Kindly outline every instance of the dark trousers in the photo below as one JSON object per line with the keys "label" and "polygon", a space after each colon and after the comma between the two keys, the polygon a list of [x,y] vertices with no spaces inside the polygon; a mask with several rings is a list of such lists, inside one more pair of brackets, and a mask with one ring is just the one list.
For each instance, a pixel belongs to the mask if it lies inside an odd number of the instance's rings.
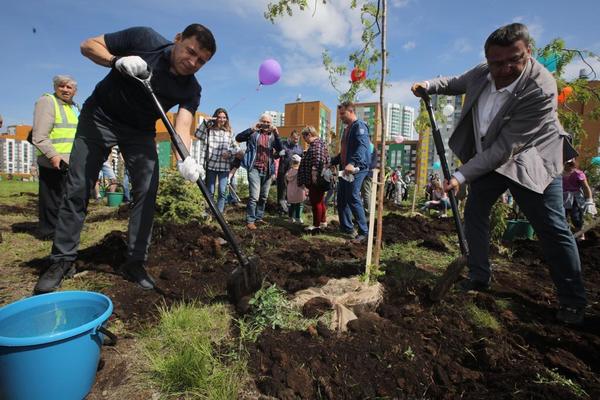
{"label": "dark trousers", "polygon": [[541,195],[519,185],[500,174],[492,172],[470,183],[470,190],[465,209],[465,231],[470,252],[468,262],[470,279],[487,283],[491,277],[491,270],[489,260],[489,246],[490,212],[493,205],[501,194],[507,189],[512,193],[521,210],[525,214],[540,240],[545,258],[549,267],[550,274],[556,288],[559,302],[562,306],[582,307],[586,305],[586,297],[582,279],[580,259],[575,240],[567,224],[563,205],[562,178],[556,177]]}
{"label": "dark trousers", "polygon": [[287,212],[287,182],[285,176],[287,169],[281,166],[282,162],[280,162],[280,165],[276,179],[277,191],[277,198],[278,204],[283,212]]}
{"label": "dark trousers", "polygon": [[64,195],[66,184],[66,179],[67,173],[63,171],[39,166],[39,232],[39,236],[46,236],[54,234],[57,221],[59,208]]}
{"label": "dark trousers", "polygon": [[125,162],[125,166],[130,173],[134,206],[131,211],[128,230],[128,244],[127,257],[128,261],[146,260],[151,237],[159,175],[158,155],[153,135],[113,127],[109,128],[96,120],[92,122],[90,117],[83,118],[83,113],[79,121],[77,132],[70,158],[70,167],[68,173],[65,198],[60,207],[51,257],[52,262],[60,260],[72,261],[76,259],[80,236],[87,210],[90,193],[97,179],[99,171],[111,148],[118,144]]}
{"label": "dark trousers", "polygon": [[363,202],[362,204],[361,190],[363,181],[369,172],[367,169],[356,173],[353,182],[349,182],[342,178],[338,179],[338,188],[337,201],[338,213],[341,229],[346,233],[350,233],[354,231],[353,215],[358,225],[358,234],[367,236],[368,228]]}

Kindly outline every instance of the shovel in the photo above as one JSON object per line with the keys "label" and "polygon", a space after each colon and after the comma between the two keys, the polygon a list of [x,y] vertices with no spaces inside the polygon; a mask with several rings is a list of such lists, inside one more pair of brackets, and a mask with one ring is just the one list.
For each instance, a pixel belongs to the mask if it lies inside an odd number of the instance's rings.
{"label": "shovel", "polygon": [[[225,237],[230,244],[238,259],[240,265],[234,269],[227,281],[227,291],[229,299],[233,304],[238,304],[243,297],[251,295],[262,287],[262,279],[255,258],[250,259],[243,254],[238,241],[231,229],[216,206],[214,200],[204,182],[199,178],[196,182],[209,206],[212,213],[216,218],[224,233]],[[185,160],[189,155],[188,151],[166,115],[153,90],[151,83],[152,72],[148,70],[145,76],[136,77],[137,80],[141,82],[144,88],[152,99],[159,113],[161,118],[167,129],[174,147],[181,160]]]}
{"label": "shovel", "polygon": [[[447,267],[444,273],[438,280],[429,295],[430,300],[437,302],[441,300],[447,293],[452,286],[458,279],[462,271],[467,264],[468,249],[463,226],[460,220],[460,216],[454,191],[450,190],[448,194],[458,237],[460,249],[462,256],[451,262]],[[431,123],[433,137],[436,149],[440,162],[445,180],[449,181],[451,176],[447,160],[445,154],[445,150],[440,130],[439,131],[432,108],[431,100],[428,94],[423,90],[420,94],[425,104]]]}

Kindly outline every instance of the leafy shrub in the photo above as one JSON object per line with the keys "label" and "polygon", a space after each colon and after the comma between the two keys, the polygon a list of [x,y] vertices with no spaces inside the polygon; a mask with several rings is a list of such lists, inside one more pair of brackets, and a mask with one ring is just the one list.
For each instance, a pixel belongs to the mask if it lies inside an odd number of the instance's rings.
{"label": "leafy shrub", "polygon": [[507,225],[507,220],[510,214],[511,210],[510,205],[503,203],[500,199],[493,206],[490,215],[490,236],[491,240],[498,243],[501,239],[506,229]]}
{"label": "leafy shrub", "polygon": [[181,177],[177,170],[169,169],[162,172],[159,187],[156,204],[156,220],[160,223],[167,223],[184,224],[195,221],[201,220],[204,212],[205,202],[199,189],[196,184],[187,181]]}
{"label": "leafy shrub", "polygon": [[304,329],[313,321],[303,318],[301,313],[293,307],[286,297],[286,292],[274,285],[260,289],[250,301],[251,311],[244,319],[239,321],[242,338],[253,341],[257,338],[266,327],[294,330],[292,329]]}

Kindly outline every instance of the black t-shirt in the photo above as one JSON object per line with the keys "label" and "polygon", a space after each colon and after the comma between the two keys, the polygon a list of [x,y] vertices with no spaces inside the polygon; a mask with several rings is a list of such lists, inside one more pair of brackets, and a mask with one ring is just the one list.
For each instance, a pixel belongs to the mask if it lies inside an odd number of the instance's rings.
{"label": "black t-shirt", "polygon": [[[177,105],[188,110],[194,114],[199,105],[201,88],[194,75],[180,76],[169,72],[170,60],[173,44],[152,29],[145,27],[135,27],[104,35],[105,42],[110,53],[117,56],[125,56],[136,55],[145,60],[152,72],[151,82],[155,93],[165,112]],[[131,77],[112,69],[106,77],[97,84],[91,96],[86,100],[81,113],[84,118],[88,114],[95,118],[127,128],[145,133],[155,133],[155,121],[161,117],[150,97],[144,90],[141,83]]]}

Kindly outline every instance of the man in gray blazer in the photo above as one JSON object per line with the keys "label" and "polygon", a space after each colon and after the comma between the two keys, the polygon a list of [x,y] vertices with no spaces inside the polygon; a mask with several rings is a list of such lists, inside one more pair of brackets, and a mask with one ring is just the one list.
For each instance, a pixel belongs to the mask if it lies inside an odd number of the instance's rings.
{"label": "man in gray blazer", "polygon": [[412,91],[418,96],[421,89],[432,94],[457,95],[465,94],[464,105],[459,122],[449,141],[449,146],[463,163],[444,186],[445,191],[458,189],[461,184],[470,183],[470,190],[465,209],[465,229],[470,252],[468,260],[469,279],[459,283],[463,291],[488,289],[491,281],[491,269],[489,259],[489,225],[491,208],[501,194],[508,188],[534,228],[541,242],[556,289],[560,306],[557,317],[561,322],[575,324],[582,323],[586,301],[577,246],[566,220],[563,205],[561,172],[563,168],[563,148],[572,150],[557,116],[557,86],[554,77],[539,63],[531,57],[530,37],[526,25],[514,23],[497,29],[489,36],[484,47],[487,61],[457,77],[435,79],[413,84]]}

